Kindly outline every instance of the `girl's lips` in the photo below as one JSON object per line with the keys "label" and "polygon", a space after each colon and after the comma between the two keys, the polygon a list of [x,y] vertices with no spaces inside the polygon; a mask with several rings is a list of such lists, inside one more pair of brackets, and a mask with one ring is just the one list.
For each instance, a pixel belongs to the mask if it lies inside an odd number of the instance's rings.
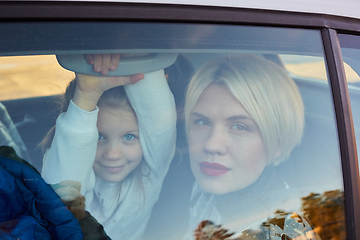
{"label": "girl's lips", "polygon": [[123,169],[125,165],[117,167],[110,167],[104,166],[102,167],[106,170],[105,171],[111,174],[115,174],[121,172]]}
{"label": "girl's lips", "polygon": [[226,174],[230,169],[220,164],[214,163],[205,162],[201,162],[199,165],[200,167],[200,171],[204,174],[208,176],[220,176]]}

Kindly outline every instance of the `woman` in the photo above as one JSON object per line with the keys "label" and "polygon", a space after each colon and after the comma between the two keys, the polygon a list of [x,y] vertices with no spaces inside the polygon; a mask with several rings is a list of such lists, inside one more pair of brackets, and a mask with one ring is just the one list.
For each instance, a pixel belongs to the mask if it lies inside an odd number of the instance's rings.
{"label": "woman", "polygon": [[[247,55],[228,55],[211,61],[200,68],[189,83],[185,105],[185,121],[188,140],[191,169],[196,179],[191,197],[190,222],[191,231],[195,230],[200,223],[207,220],[220,224],[226,222],[228,217],[234,222],[241,212],[231,211],[240,207],[235,206],[238,200],[242,198],[252,199],[255,188],[258,195],[266,194],[268,186],[272,184],[273,170],[272,166],[277,165],[285,160],[301,139],[304,126],[304,106],[296,85],[287,75],[284,70],[272,62],[248,53]],[[283,233],[276,232],[270,233],[268,228],[262,231],[264,235],[295,237],[296,231],[286,233],[286,228]],[[224,205],[231,206],[228,210],[221,211]],[[216,202],[226,200],[226,204],[220,204]],[[284,188],[286,188],[286,183],[282,181]],[[291,218],[284,216],[285,221]],[[275,184],[279,185],[278,180]]]}

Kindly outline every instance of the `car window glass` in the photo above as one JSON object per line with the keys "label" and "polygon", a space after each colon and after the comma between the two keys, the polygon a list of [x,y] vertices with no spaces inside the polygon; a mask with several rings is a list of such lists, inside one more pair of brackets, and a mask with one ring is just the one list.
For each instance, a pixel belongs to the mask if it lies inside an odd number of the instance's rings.
{"label": "car window glass", "polygon": [[[0,48],[0,96],[2,116],[0,123],[2,145],[12,146],[19,155],[34,166],[68,206],[77,219],[90,222],[95,218],[105,231],[98,229],[101,236],[107,235],[112,239],[201,239],[205,236],[221,239],[272,239],[346,239],[342,174],[336,123],[331,92],[327,79],[321,35],[318,30],[207,24],[78,22],[50,23],[18,23],[0,24],[0,31],[9,33],[2,38]],[[103,64],[110,58],[120,57],[117,69],[106,74],[97,73],[89,62],[99,62],[99,56]],[[140,82],[106,91],[117,81],[121,83]],[[116,73],[134,77],[109,78],[106,85],[104,76],[110,77]],[[357,79],[355,67],[347,61],[351,74]],[[82,226],[82,230],[86,235],[91,230]],[[77,71],[77,82],[72,81],[75,75]]]}
{"label": "car window glass", "polygon": [[[289,73],[305,78],[309,78],[321,80],[327,80],[327,75],[326,66],[323,58],[310,56],[294,55],[280,55],[280,57],[283,62],[285,67]],[[344,62],[344,67],[348,83],[355,83],[360,81],[359,75],[352,69],[350,65]],[[306,71],[303,70],[306,69]]]}
{"label": "car window glass", "polygon": [[67,84],[74,78],[74,74],[59,66],[54,55],[41,55],[39,56],[18,56],[4,57],[0,58],[1,62],[1,69],[2,83],[0,93],[0,100],[5,100],[27,98],[47,96],[55,95],[64,93]]}

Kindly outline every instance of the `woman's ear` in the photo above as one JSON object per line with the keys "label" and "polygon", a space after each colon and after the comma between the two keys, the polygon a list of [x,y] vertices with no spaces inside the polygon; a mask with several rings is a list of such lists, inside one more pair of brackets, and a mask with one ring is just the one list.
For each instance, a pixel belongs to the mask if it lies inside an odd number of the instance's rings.
{"label": "woman's ear", "polygon": [[272,164],[274,166],[280,165],[279,164],[283,161],[279,161],[277,158],[282,154],[281,148],[280,150],[280,146],[275,153],[273,159],[274,160],[270,162],[269,165]]}
{"label": "woman's ear", "polygon": [[282,152],[280,148],[281,147],[279,147],[276,152],[274,158],[278,158],[281,154]]}

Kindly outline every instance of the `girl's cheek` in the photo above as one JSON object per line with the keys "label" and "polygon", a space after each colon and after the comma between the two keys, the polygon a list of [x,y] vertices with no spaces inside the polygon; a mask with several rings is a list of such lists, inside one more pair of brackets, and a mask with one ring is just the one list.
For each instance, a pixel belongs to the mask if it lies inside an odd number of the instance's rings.
{"label": "girl's cheek", "polygon": [[102,157],[100,156],[102,156],[104,151],[104,147],[99,144],[98,143],[97,148],[95,160],[96,161]]}
{"label": "girl's cheek", "polygon": [[133,144],[135,145],[126,146],[127,151],[129,158],[130,156],[133,160],[134,159],[142,158],[143,153],[140,144]]}
{"label": "girl's cheek", "polygon": [[144,157],[143,156],[143,152],[141,147],[139,146],[137,150],[137,153],[140,158]]}
{"label": "girl's cheek", "polygon": [[141,158],[141,160],[143,156],[143,152],[141,147],[140,144],[137,150],[138,159],[139,158]]}

